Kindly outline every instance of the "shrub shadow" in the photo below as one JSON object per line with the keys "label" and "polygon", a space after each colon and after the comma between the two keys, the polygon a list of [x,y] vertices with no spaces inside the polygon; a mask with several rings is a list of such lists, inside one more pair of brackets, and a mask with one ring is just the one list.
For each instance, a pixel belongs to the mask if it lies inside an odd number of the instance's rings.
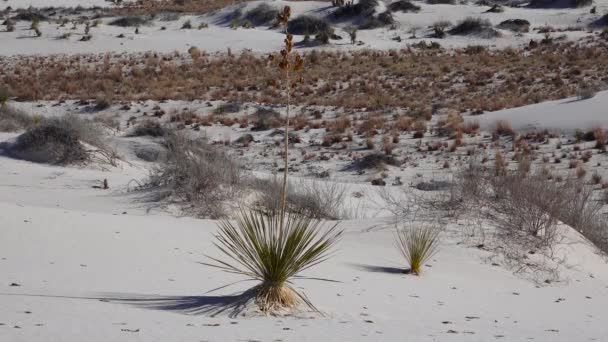
{"label": "shrub shadow", "polygon": [[370,265],[364,264],[353,263],[349,263],[350,266],[357,269],[368,272],[376,273],[399,274],[403,275],[409,273],[409,269],[395,267],[387,266]]}

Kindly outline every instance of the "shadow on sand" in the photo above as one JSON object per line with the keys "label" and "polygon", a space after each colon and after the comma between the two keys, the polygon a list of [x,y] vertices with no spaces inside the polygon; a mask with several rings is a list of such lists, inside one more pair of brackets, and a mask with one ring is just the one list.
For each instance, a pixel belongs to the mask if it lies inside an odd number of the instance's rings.
{"label": "shadow on sand", "polygon": [[382,266],[372,265],[353,263],[349,263],[350,266],[357,269],[369,272],[376,273],[399,274],[401,275],[409,273],[409,269],[400,268],[387,266]]}
{"label": "shadow on sand", "polygon": [[95,300],[104,302],[127,305],[138,308],[172,312],[188,315],[204,315],[212,317],[219,315],[226,315],[233,318],[245,311],[254,300],[254,290],[249,290],[240,294],[224,296],[170,296],[120,293],[100,293],[96,296],[87,297],[47,295],[37,294],[10,294],[2,293],[0,296],[12,296],[35,297]]}

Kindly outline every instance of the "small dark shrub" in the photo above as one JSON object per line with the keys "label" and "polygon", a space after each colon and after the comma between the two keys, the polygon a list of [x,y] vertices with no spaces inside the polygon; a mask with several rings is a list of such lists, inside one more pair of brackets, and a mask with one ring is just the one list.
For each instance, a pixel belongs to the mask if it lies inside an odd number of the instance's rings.
{"label": "small dark shrub", "polygon": [[429,4],[448,4],[452,5],[456,4],[456,0],[427,0],[425,1]]}
{"label": "small dark shrub", "polygon": [[406,0],[398,0],[388,5],[389,10],[395,12],[399,11],[404,12],[418,12],[420,9],[420,7]]}
{"label": "small dark shrub", "polygon": [[148,119],[141,122],[135,126],[129,135],[132,136],[149,136],[156,137],[165,136],[166,132],[165,128],[156,120],[152,120]]}
{"label": "small dark shrub", "polygon": [[522,19],[510,19],[504,21],[497,25],[497,28],[507,30],[511,30],[509,31],[524,33],[529,32],[530,24],[530,22],[526,20]]}
{"label": "small dark shrub", "polygon": [[252,130],[259,131],[263,130],[267,130],[271,128],[275,128],[280,126],[282,121],[279,113],[274,110],[261,107],[257,110],[255,114],[254,113],[255,121]]}
{"label": "small dark shrub", "polygon": [[315,35],[322,32],[330,32],[331,28],[328,22],[322,19],[310,16],[302,15],[290,21],[288,25],[288,29],[289,33],[299,35]]}
{"label": "small dark shrub", "polygon": [[449,31],[450,34],[457,35],[476,35],[485,38],[492,38],[497,37],[500,35],[497,31],[493,29],[491,24],[489,20],[485,19],[477,18],[472,18],[470,17],[465,19],[460,22]]}
{"label": "small dark shrub", "polygon": [[255,25],[265,25],[272,24],[276,19],[279,13],[277,9],[265,3],[262,3],[257,6],[249,11],[245,15],[245,19],[254,24]]}
{"label": "small dark shrub", "polygon": [[388,165],[398,166],[402,163],[393,156],[380,153],[371,153],[358,160],[354,162],[353,167],[360,170],[369,169],[381,169]]}
{"label": "small dark shrub", "polygon": [[109,21],[109,25],[115,26],[126,27],[134,27],[148,25],[150,21],[150,19],[145,17],[139,16],[126,16],[128,17],[124,17],[116,19],[110,22]]}
{"label": "small dark shrub", "polygon": [[375,9],[378,5],[378,0],[361,0],[353,5],[346,6],[342,6],[336,9],[333,14],[334,17],[341,20],[350,19],[357,17],[361,17],[366,18],[374,15]]}
{"label": "small dark shrub", "polygon": [[390,11],[386,11],[381,13],[376,16],[372,16],[366,19],[359,27],[361,29],[373,29],[390,25],[394,25],[395,21]]}
{"label": "small dark shrub", "polygon": [[236,102],[228,102],[218,106],[214,111],[214,113],[219,115],[223,114],[236,113],[240,111],[242,107],[240,103]]}

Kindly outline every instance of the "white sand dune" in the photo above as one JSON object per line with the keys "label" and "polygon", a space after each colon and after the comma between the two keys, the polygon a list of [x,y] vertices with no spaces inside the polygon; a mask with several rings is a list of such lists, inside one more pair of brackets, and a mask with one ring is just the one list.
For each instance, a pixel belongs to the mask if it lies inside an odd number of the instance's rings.
{"label": "white sand dune", "polygon": [[[89,169],[46,166],[0,157],[0,272],[4,281],[0,286],[0,341],[233,341],[250,340],[319,341],[397,341],[406,338],[417,341],[486,341],[498,339],[513,341],[539,340],[544,341],[603,341],[606,337],[605,323],[608,318],[608,269],[604,261],[580,235],[567,227],[563,227],[565,239],[556,247],[556,256],[567,255],[566,262],[558,266],[563,281],[539,287],[501,265],[491,265],[489,252],[476,248],[474,243],[461,243],[463,227],[453,224],[442,234],[441,250],[418,277],[398,273],[405,266],[393,244],[394,233],[382,218],[341,222],[346,233],[334,257],[304,274],[310,277],[329,278],[338,282],[297,280],[296,284],[325,313],[323,317],[304,312],[288,317],[259,317],[249,310],[246,317],[231,318],[225,313],[212,318],[208,315],[232,303],[232,295],[247,288],[252,283],[241,283],[209,293],[214,289],[243,279],[200,264],[207,261],[206,255],[218,256],[211,240],[216,227],[215,221],[173,217],[154,209],[146,215],[148,207],[124,193],[130,179],[145,176],[145,170],[136,168],[105,172]],[[91,188],[105,178],[109,179],[111,190],[107,191]]]}
{"label": "white sand dune", "polygon": [[598,127],[608,129],[608,111],[606,105],[608,102],[608,91],[598,92],[595,97],[588,99],[568,98],[555,101],[549,101],[532,105],[486,113],[481,115],[468,117],[469,120],[478,120],[484,129],[492,129],[497,120],[505,120],[511,122],[514,129],[521,130],[549,129],[558,130],[567,133],[573,133],[576,129],[585,130],[589,130]]}

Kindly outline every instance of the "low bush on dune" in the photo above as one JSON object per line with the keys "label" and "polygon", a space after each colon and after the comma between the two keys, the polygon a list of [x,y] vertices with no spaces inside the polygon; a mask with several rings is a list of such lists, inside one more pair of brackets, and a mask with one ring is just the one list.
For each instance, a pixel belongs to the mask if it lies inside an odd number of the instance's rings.
{"label": "low bush on dune", "polygon": [[418,6],[406,0],[398,0],[388,5],[389,10],[393,12],[398,12],[396,11],[405,12],[417,12],[420,10],[420,6]]}
{"label": "low bush on dune", "polygon": [[16,142],[9,148],[9,155],[24,160],[35,162],[54,164],[69,164],[83,162],[88,159],[87,151],[81,143],[82,134],[70,119],[64,118],[59,119],[48,119],[28,130],[17,138]]}
{"label": "low bush on dune", "polygon": [[107,24],[114,26],[127,27],[135,27],[147,25],[150,23],[150,19],[146,17],[142,16],[125,16],[127,17],[122,17],[111,21]]}
{"label": "low bush on dune", "polygon": [[376,16],[372,16],[364,20],[362,24],[359,25],[359,28],[364,30],[367,29],[373,29],[387,26],[395,24],[395,21],[390,11],[387,11],[380,13]]}
{"label": "low bush on dune", "polygon": [[310,16],[302,15],[290,21],[287,27],[289,33],[299,35],[315,35],[326,32],[330,32],[331,28],[328,22],[322,19]]}
{"label": "low bush on dune", "polygon": [[419,226],[408,228],[402,228],[397,231],[397,239],[396,239],[398,248],[409,265],[409,272],[415,275],[420,275],[422,266],[437,253],[439,241],[438,238],[439,234],[439,230],[434,227],[421,225]]}
{"label": "low bush on dune", "polygon": [[542,8],[565,8],[569,7],[573,8],[584,7],[589,6],[593,4],[593,0],[533,0],[529,2],[531,7]]}
{"label": "low bush on dune", "polygon": [[[344,214],[342,206],[345,194],[345,188],[337,183],[329,182],[290,182],[288,188],[287,199],[287,211],[291,213],[300,214],[319,219],[326,219],[335,220],[343,218]],[[276,179],[260,179],[256,180],[253,186],[257,191],[258,195],[256,202],[256,206],[261,210],[269,212],[275,212],[281,209],[281,182]]]}
{"label": "low bush on dune", "polygon": [[261,131],[279,127],[283,122],[279,112],[275,111],[276,110],[261,107],[253,114],[255,120],[253,125],[252,130],[257,131]]}
{"label": "low bush on dune", "polygon": [[483,38],[492,38],[500,36],[500,33],[493,29],[490,21],[486,19],[476,18],[469,17],[461,21],[456,25],[450,29],[449,33],[455,35],[474,35],[479,36]]}
{"label": "low bush on dune", "polygon": [[529,32],[530,24],[530,22],[526,20],[522,19],[510,19],[504,21],[497,25],[497,28],[511,31],[516,32],[524,33]]}
{"label": "low bush on dune", "polygon": [[429,4],[445,4],[454,5],[456,4],[456,0],[427,0],[425,1]]}
{"label": "low bush on dune", "polygon": [[361,158],[353,163],[353,168],[361,170],[372,169],[383,169],[387,165],[391,165],[396,166],[400,165],[400,161],[395,158],[394,156],[381,153],[371,153]]}
{"label": "low bush on dune", "polygon": [[333,13],[333,17],[340,20],[347,19],[353,19],[358,17],[363,18],[369,17],[374,15],[376,8],[379,4],[378,0],[359,0],[356,4],[350,5],[342,6],[336,9]]}
{"label": "low bush on dune", "polygon": [[160,199],[171,199],[176,201],[190,204],[194,213],[202,217],[219,218],[225,215],[226,202],[238,198],[237,194],[242,190],[243,173],[241,167],[224,153],[207,144],[205,140],[194,140],[179,132],[168,132],[165,136],[165,144],[167,149],[166,158],[152,173],[145,187],[149,189],[158,190]]}
{"label": "low bush on dune", "polygon": [[279,13],[278,9],[275,8],[265,3],[262,3],[250,10],[245,14],[244,18],[255,25],[268,25],[274,23]]}
{"label": "low bush on dune", "polygon": [[129,134],[129,136],[143,136],[160,137],[166,135],[166,130],[159,121],[148,119],[150,120],[145,120],[135,125]]}
{"label": "low bush on dune", "polygon": [[34,125],[34,118],[22,111],[5,104],[0,106],[0,132],[14,132],[26,129]]}

